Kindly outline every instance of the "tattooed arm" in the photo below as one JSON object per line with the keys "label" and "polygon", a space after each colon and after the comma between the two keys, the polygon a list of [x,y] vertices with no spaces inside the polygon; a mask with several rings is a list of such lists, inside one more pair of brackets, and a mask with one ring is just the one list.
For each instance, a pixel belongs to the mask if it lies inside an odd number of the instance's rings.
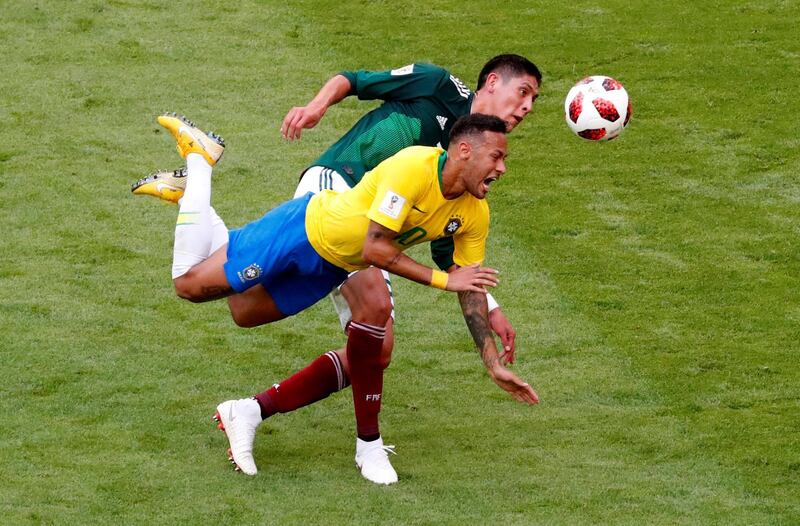
{"label": "tattooed arm", "polygon": [[498,352],[488,317],[488,308],[485,293],[479,292],[466,291],[457,293],[465,320],[483,362],[493,381],[518,401],[529,404],[539,403],[538,395],[529,385],[504,366]]}
{"label": "tattooed arm", "polygon": [[466,323],[483,362],[487,369],[491,371],[500,361],[492,331],[489,324],[488,317],[488,307],[485,294],[470,292],[459,292],[458,297]]}

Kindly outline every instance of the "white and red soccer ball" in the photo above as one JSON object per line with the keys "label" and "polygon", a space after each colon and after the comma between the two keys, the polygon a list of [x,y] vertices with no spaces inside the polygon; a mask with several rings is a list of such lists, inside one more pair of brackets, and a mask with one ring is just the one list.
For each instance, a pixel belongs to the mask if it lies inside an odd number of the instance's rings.
{"label": "white and red soccer ball", "polygon": [[621,83],[610,77],[597,75],[586,77],[573,86],[568,93],[564,105],[566,122],[570,129],[579,136],[585,139],[595,141],[615,139],[629,123],[632,111],[628,94]]}

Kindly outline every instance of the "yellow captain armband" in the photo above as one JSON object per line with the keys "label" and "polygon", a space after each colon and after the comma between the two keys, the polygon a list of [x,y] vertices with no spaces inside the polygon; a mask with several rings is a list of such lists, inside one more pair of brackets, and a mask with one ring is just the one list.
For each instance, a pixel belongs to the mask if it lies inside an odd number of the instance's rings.
{"label": "yellow captain armband", "polygon": [[449,276],[446,272],[435,270],[433,270],[432,273],[430,285],[433,287],[445,290],[447,285]]}

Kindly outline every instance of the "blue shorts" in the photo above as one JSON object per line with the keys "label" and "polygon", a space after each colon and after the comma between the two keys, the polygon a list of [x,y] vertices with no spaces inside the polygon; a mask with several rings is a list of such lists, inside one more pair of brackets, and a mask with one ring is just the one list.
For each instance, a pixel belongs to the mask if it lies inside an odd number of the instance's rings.
{"label": "blue shorts", "polygon": [[289,201],[271,210],[260,219],[230,232],[226,263],[224,269],[229,284],[238,294],[257,284],[262,284],[284,315],[293,315],[313,305],[329,293],[347,278],[348,272],[324,260],[309,243],[305,228],[305,212],[312,193]]}

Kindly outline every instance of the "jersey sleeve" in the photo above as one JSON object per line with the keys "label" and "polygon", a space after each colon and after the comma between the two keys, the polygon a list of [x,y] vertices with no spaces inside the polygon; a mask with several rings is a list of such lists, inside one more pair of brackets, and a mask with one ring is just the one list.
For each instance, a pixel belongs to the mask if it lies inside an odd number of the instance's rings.
{"label": "jersey sleeve", "polygon": [[424,190],[417,171],[408,165],[402,158],[396,156],[388,159],[374,169],[381,172],[374,199],[367,214],[367,218],[395,232],[400,231],[411,209],[418,201]]}
{"label": "jersey sleeve", "polygon": [[454,263],[460,266],[466,266],[474,264],[482,264],[485,258],[485,249],[489,226],[489,210],[485,201],[481,201],[479,206],[472,215],[470,223],[467,228],[453,236],[454,249],[453,258]]}
{"label": "jersey sleeve", "polygon": [[347,78],[351,85],[350,95],[357,95],[360,100],[410,100],[415,98],[431,96],[435,93],[443,78],[449,78],[449,73],[442,68],[429,64],[411,64],[406,66],[392,70],[379,72],[362,70],[356,71],[346,71],[339,73]]}

